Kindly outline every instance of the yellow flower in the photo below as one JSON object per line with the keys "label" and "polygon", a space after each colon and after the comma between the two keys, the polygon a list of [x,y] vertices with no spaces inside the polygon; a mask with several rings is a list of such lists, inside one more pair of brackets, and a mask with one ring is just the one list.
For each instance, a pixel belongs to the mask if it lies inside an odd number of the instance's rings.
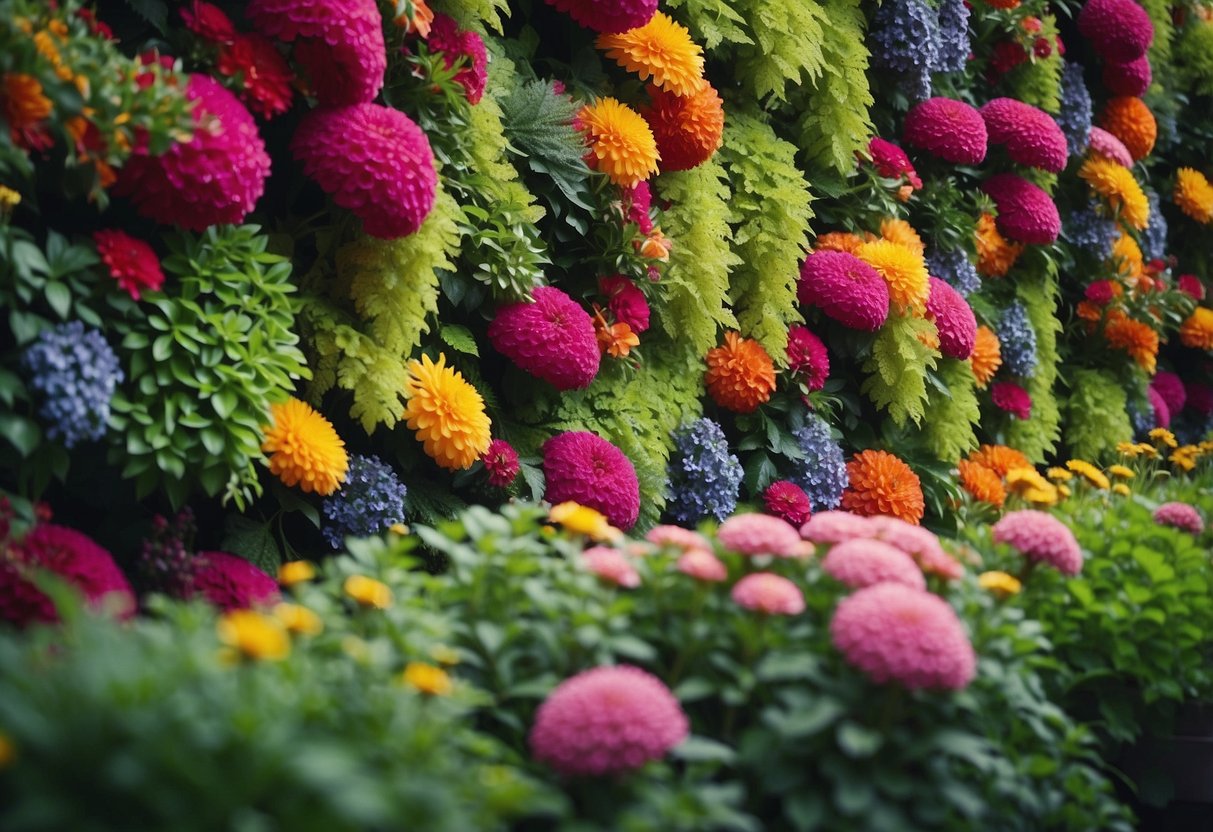
{"label": "yellow flower", "polygon": [[1048,469],[1046,473],[1048,478],[1056,482],[1062,482],[1071,480],[1073,475],[1069,471],[1064,468],[1054,466]]}
{"label": "yellow flower", "polygon": [[1133,458],[1141,454],[1141,450],[1135,443],[1124,441],[1117,443],[1116,448],[1119,454],[1126,457]]}
{"label": "yellow flower", "polygon": [[443,669],[426,663],[416,662],[410,662],[403,672],[402,681],[424,694],[432,696],[441,696],[448,695],[453,687],[451,678]]}
{"label": "yellow flower", "polygon": [[311,562],[299,560],[285,563],[280,566],[278,572],[278,583],[288,587],[313,580],[317,573],[314,566]]}
{"label": "yellow flower", "polygon": [[1058,500],[1058,493],[1057,488],[1043,477],[1032,467],[1018,467],[1010,470],[1006,476],[1006,485],[1009,490],[1019,495],[1028,502],[1043,505],[1054,505]]}
{"label": "yellow flower", "polygon": [[288,634],[283,624],[276,618],[253,610],[239,609],[224,614],[217,622],[217,631],[219,639],[241,657],[254,660],[282,660],[290,654],[290,644]]}
{"label": "yellow flower", "polygon": [[17,206],[21,201],[21,194],[3,185],[0,185],[0,215],[7,213]]}
{"label": "yellow flower", "polygon": [[431,647],[429,652],[432,658],[441,665],[448,666],[453,666],[459,663],[461,658],[459,652],[455,649],[443,644],[438,644]]}
{"label": "yellow flower", "polygon": [[699,90],[703,84],[704,60],[701,47],[692,40],[689,31],[664,13],[656,12],[647,24],[620,34],[605,34],[598,37],[595,45],[627,71],[637,73],[642,82],[652,77],[654,85],[680,96],[690,96]]}
{"label": "yellow flower", "polygon": [[305,492],[327,496],[333,493],[345,478],[348,468],[348,458],[343,442],[329,422],[309,405],[292,397],[285,402],[271,406],[272,424],[263,428],[265,438],[261,449],[270,455],[269,468],[287,486],[298,486]]}
{"label": "yellow flower", "polygon": [[1174,449],[1178,447],[1178,443],[1173,433],[1169,430],[1165,428],[1155,428],[1148,432],[1149,438],[1157,443],[1160,442],[1170,448]]}
{"label": "yellow flower", "polygon": [[590,507],[583,506],[573,501],[568,501],[553,506],[549,513],[549,521],[561,524],[567,531],[585,535],[598,542],[618,539],[623,534],[620,530],[610,525],[605,515]]}
{"label": "yellow flower", "polygon": [[894,306],[901,312],[923,313],[929,293],[929,275],[922,255],[900,244],[881,239],[863,244],[856,253],[859,258],[874,268],[888,283],[890,298]]}
{"label": "yellow flower", "polygon": [[15,761],[17,754],[16,746],[6,734],[0,732],[0,770],[7,768]]}
{"label": "yellow flower", "polygon": [[614,98],[605,97],[582,109],[579,115],[579,121],[589,147],[591,166],[603,171],[611,182],[621,187],[630,188],[657,172],[660,155],[651,129],[643,117]]}
{"label": "yellow flower", "polygon": [[1097,468],[1091,464],[1083,460],[1074,459],[1066,462],[1066,467],[1071,471],[1083,477],[1092,485],[1101,489],[1106,489],[1110,487],[1110,483],[1107,477]]}
{"label": "yellow flower", "polygon": [[343,588],[345,593],[360,604],[378,609],[385,609],[392,603],[392,592],[386,584],[368,577],[360,575],[351,575],[344,581]]}
{"label": "yellow flower", "polygon": [[978,578],[979,585],[996,596],[1003,599],[1018,594],[1022,588],[1021,582],[1013,576],[1005,572],[999,571],[988,571],[981,574]]}
{"label": "yellow flower", "polygon": [[1158,458],[1159,454],[1156,448],[1149,444],[1143,442],[1136,446],[1140,453],[1148,458],[1153,459]]}
{"label": "yellow flower", "polygon": [[881,222],[880,231],[882,237],[886,240],[903,246],[921,255],[925,254],[925,245],[918,233],[907,221],[897,218],[886,218]]}
{"label": "yellow flower", "polygon": [[1099,157],[1087,158],[1079,171],[1079,176],[1087,182],[1093,190],[1106,200],[1113,209],[1120,211],[1120,217],[1137,230],[1144,230],[1149,220],[1149,203],[1144,193],[1130,171],[1118,163]]}
{"label": "yellow flower", "polygon": [[1195,458],[1188,454],[1181,453],[1180,451],[1175,451],[1170,455],[1169,460],[1172,464],[1186,472],[1193,470],[1196,464]]}
{"label": "yellow flower", "polygon": [[404,523],[397,523],[390,526],[388,530],[392,533],[399,536],[405,536],[409,534],[409,529]]}
{"label": "yellow flower", "polygon": [[273,614],[289,632],[301,635],[316,635],[322,632],[324,628],[323,622],[319,615],[307,608],[300,605],[287,603],[278,603],[273,610]]}
{"label": "yellow flower", "polygon": [[1207,224],[1213,221],[1213,186],[1202,172],[1184,166],[1178,170],[1173,196],[1174,203],[1187,215],[1200,223]]}
{"label": "yellow flower", "polygon": [[1108,468],[1108,473],[1115,477],[1128,480],[1135,477],[1135,472],[1131,469],[1123,465],[1115,464]]}
{"label": "yellow flower", "polygon": [[1134,284],[1144,273],[1144,256],[1140,247],[1136,240],[1121,227],[1118,236],[1113,245],[1111,259],[1117,266],[1120,274],[1131,279]]}
{"label": "yellow flower", "polygon": [[1123,483],[1118,483],[1112,486],[1112,492],[1119,495],[1127,497],[1130,496],[1131,492],[1128,486]]}
{"label": "yellow flower", "polygon": [[482,396],[460,373],[445,365],[445,354],[440,354],[436,365],[428,356],[409,362],[409,376],[405,386],[407,402],[403,417],[422,443],[425,451],[440,467],[450,470],[466,470],[487,450],[491,440],[491,422],[485,411]]}
{"label": "yellow flower", "polygon": [[1062,498],[1069,498],[1072,492],[1068,486],[1063,483],[1057,485],[1058,492]]}

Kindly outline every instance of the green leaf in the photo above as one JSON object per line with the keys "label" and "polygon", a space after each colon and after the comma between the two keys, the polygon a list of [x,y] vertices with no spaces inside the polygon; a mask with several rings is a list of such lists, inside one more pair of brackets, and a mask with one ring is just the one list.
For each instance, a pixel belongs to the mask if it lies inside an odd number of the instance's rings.
{"label": "green leaf", "polygon": [[701,736],[691,735],[680,744],[671,750],[671,756],[689,762],[717,762],[727,764],[732,763],[736,756],[734,749],[723,743]]}
{"label": "green leaf", "polygon": [[41,442],[42,434],[38,425],[31,420],[13,413],[0,413],[0,434],[17,449],[23,458],[28,458]]}
{"label": "green leaf", "polygon": [[48,303],[59,318],[66,319],[70,311],[72,300],[71,292],[68,286],[59,282],[48,282],[45,288],[45,296]]}
{"label": "green leaf", "polygon": [[224,528],[225,534],[220,545],[222,550],[242,557],[269,574],[274,575],[282,561],[280,553],[272,531],[271,523],[260,523],[243,516],[234,514],[227,517]]}
{"label": "green leaf", "polygon": [[448,345],[460,352],[479,357],[478,346],[470,330],[463,326],[452,324],[445,324],[440,329],[439,334],[441,339]]}
{"label": "green leaf", "polygon": [[152,25],[162,34],[166,33],[168,29],[168,8],[164,0],[126,0],[128,6],[136,13]]}
{"label": "green leaf", "polygon": [[880,749],[884,742],[884,738],[882,733],[851,721],[845,721],[838,726],[836,733],[836,739],[841,750],[848,756],[855,759],[862,759],[870,757]]}

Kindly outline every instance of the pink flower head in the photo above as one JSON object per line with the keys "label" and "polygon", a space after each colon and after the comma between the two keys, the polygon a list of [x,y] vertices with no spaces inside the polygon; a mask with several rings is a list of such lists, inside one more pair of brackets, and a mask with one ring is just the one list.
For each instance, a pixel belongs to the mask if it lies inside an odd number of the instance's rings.
{"label": "pink flower head", "polygon": [[810,253],[802,265],[797,297],[802,305],[819,307],[829,317],[850,328],[873,333],[883,325],[888,316],[889,302],[888,285],[876,270],[852,254],[840,251],[823,250]]}
{"label": "pink flower head", "polygon": [[1146,91],[1152,82],[1152,71],[1148,56],[1144,54],[1134,60],[1123,63],[1109,61],[1104,64],[1102,75],[1104,85],[1113,96],[1141,97]]}
{"label": "pink flower head", "polygon": [[1191,274],[1185,274],[1179,276],[1177,280],[1177,288],[1182,292],[1198,300],[1203,300],[1206,294],[1204,285],[1200,278]]}
{"label": "pink flower head", "polygon": [[975,343],[977,327],[975,316],[967,300],[948,283],[932,275],[929,279],[930,292],[926,305],[927,317],[935,322],[938,332],[941,353],[948,357],[961,360],[968,359],[972,352]]}
{"label": "pink flower head", "polygon": [[202,231],[212,225],[242,223],[262,194],[270,169],[270,160],[252,115],[232,94],[209,76],[194,74],[189,79],[185,97],[195,103],[193,114],[197,127],[190,142],[175,144],[163,154],[152,156],[146,146],[138,148],[123,167],[114,192],[130,196],[141,216],[166,224],[175,224],[192,231]]}
{"label": "pink flower head", "polygon": [[1132,0],[1088,0],[1079,13],[1077,20],[1079,32],[1090,41],[1094,51],[1107,61],[1126,62],[1132,61],[1144,55],[1152,42],[1154,34],[1153,24],[1144,9]]}
{"label": "pink flower head", "polygon": [[923,183],[902,147],[879,137],[872,137],[868,146],[868,152],[875,167],[880,176],[891,179],[900,179],[903,175],[914,189],[919,189],[923,188]]}
{"label": "pink flower head", "polygon": [[917,104],[907,113],[903,129],[903,139],[908,143],[954,164],[977,165],[985,159],[988,137],[985,123],[978,111],[964,102],[947,98],[935,97]]}
{"label": "pink flower head", "polygon": [[1204,523],[1198,510],[1190,504],[1179,502],[1168,502],[1158,507],[1153,514],[1154,521],[1161,525],[1170,526],[1190,533],[1197,536],[1204,530]]}
{"label": "pink flower head", "polygon": [[658,7],[658,0],[546,0],[550,5],[567,14],[580,25],[602,34],[618,34],[643,26],[649,22]]}
{"label": "pink flower head", "polygon": [[1147,387],[1147,397],[1153,411],[1155,427],[1167,428],[1170,426],[1172,415],[1170,409],[1161,394],[1152,386]]}
{"label": "pink flower head", "polygon": [[1084,297],[1089,301],[1099,306],[1105,306],[1111,302],[1116,295],[1115,287],[1112,281],[1103,279],[1092,282],[1087,286],[1084,292]]}
{"label": "pink flower head", "polygon": [[882,583],[859,590],[838,604],[830,626],[833,643],[847,661],[878,684],[892,682],[909,689],[961,690],[971,682],[976,672],[976,655],[959,619],[949,604],[936,595],[896,583]]}
{"label": "pink flower head", "polygon": [[1092,126],[1089,131],[1088,148],[1096,154],[1125,167],[1131,167],[1134,161],[1130,152],[1121,140],[1106,130],[1097,126]]}
{"label": "pink flower head", "polygon": [[533,302],[515,302],[500,307],[488,328],[488,336],[494,348],[524,371],[546,381],[561,391],[588,387],[598,373],[601,354],[590,315],[566,293],[554,286],[542,286],[532,290]]}
{"label": "pink flower head", "polygon": [[1061,221],[1056,205],[1046,191],[1014,174],[1005,173],[995,175],[983,183],[982,190],[992,198],[997,208],[996,224],[999,232],[1011,239],[1027,243],[1044,245],[1054,242],[1060,233]]}
{"label": "pink flower head", "polygon": [[1014,382],[1006,381],[1000,381],[991,386],[991,396],[994,403],[998,408],[1022,420],[1030,419],[1032,403],[1029,393],[1022,387]]}
{"label": "pink flower head", "polygon": [[873,536],[872,519],[844,511],[832,510],[814,514],[800,529],[800,534],[804,539],[817,544],[831,544],[844,542],[849,540],[869,538]]}
{"label": "pink flower head", "polygon": [[1213,387],[1201,382],[1189,381],[1185,383],[1185,397],[1188,408],[1201,416],[1207,416],[1213,413]]}
{"label": "pink flower head", "polygon": [[643,180],[630,188],[622,188],[624,204],[628,221],[637,225],[640,233],[647,236],[653,231],[654,226],[650,215],[652,195],[648,180]]}
{"label": "pink flower head", "polygon": [[361,219],[366,233],[379,238],[392,239],[415,233],[428,215],[436,200],[437,179],[432,152],[426,135],[407,115],[393,108],[367,103],[311,111],[299,123],[290,145],[294,157],[302,163],[305,174],[317,182],[336,204],[349,210]]}
{"label": "pink flower head", "polygon": [[802,613],[806,607],[803,594],[797,585],[788,579],[772,573],[761,572],[750,574],[740,579],[734,586],[731,592],[733,601],[747,610],[772,615],[784,615],[793,616]]}
{"label": "pink flower head", "polygon": [[858,589],[884,582],[894,582],[925,591],[926,585],[922,572],[910,556],[899,549],[881,541],[857,539],[838,544],[832,547],[822,561],[822,569],[833,578],[854,589]]}
{"label": "pink flower head", "polygon": [[1150,383],[1150,387],[1156,390],[1165,402],[1170,413],[1177,414],[1184,408],[1187,396],[1183,382],[1176,374],[1166,371],[1158,370]]}
{"label": "pink flower head", "polygon": [[582,557],[585,568],[606,582],[625,588],[634,588],[639,586],[641,582],[639,573],[624,553],[618,549],[599,546],[584,550]]}
{"label": "pink flower head", "polygon": [[537,710],[528,740],[534,757],[565,776],[600,776],[636,770],[651,760],[660,759],[686,738],[689,732],[689,723],[679,703],[667,686],[654,676],[638,668],[624,665],[592,668],[567,679],[555,688]]}
{"label": "pink flower head", "polygon": [[460,30],[456,21],[448,15],[440,13],[435,15],[427,41],[431,51],[442,52],[446,68],[451,68],[460,57],[466,59],[464,67],[459,71],[454,80],[463,86],[470,103],[477,104],[482,98],[487,82],[487,52],[482,38],[473,31]]}
{"label": "pink flower head", "polygon": [[710,549],[710,543],[705,537],[697,532],[673,525],[657,525],[646,534],[645,539],[649,542],[659,546],[666,546],[677,547],[685,550],[702,549]]}
{"label": "pink flower head", "polygon": [[639,483],[634,467],[626,455],[610,442],[592,433],[583,431],[559,433],[545,442],[542,449],[546,488],[543,498],[554,505],[570,500],[600,511],[612,525],[626,531],[636,523],[639,511]]}
{"label": "pink flower head", "polygon": [[787,351],[788,368],[791,373],[802,378],[810,391],[822,390],[829,374],[830,368],[828,351],[821,339],[801,324],[793,324],[789,327]]}
{"label": "pink flower head", "polygon": [[992,528],[992,538],[995,543],[1006,543],[1031,560],[1045,563],[1052,566],[1065,575],[1076,575],[1081,571],[1083,563],[1083,553],[1069,527],[1048,513],[1034,510],[1018,510],[1004,515]]}
{"label": "pink flower head", "polygon": [[272,604],[277,602],[280,596],[277,581],[245,559],[222,552],[199,552],[195,570],[186,593],[187,597],[201,596],[205,600],[224,611]]}
{"label": "pink flower head", "polygon": [[873,538],[894,546],[912,557],[924,573],[936,575],[945,580],[957,580],[963,575],[963,566],[944,550],[937,536],[927,529],[892,516],[875,516],[868,519],[869,534]]}
{"label": "pink flower head", "polygon": [[650,307],[642,290],[638,288],[635,282],[621,275],[599,278],[599,291],[608,298],[608,307],[616,320],[627,324],[635,334],[641,334],[650,327]]}
{"label": "pink flower head", "polygon": [[734,515],[723,522],[717,532],[717,541],[726,548],[744,555],[753,556],[770,554],[779,557],[797,557],[802,553],[801,540],[796,530],[783,519],[765,514],[749,513]]}
{"label": "pink flower head", "polygon": [[684,551],[676,563],[676,568],[681,572],[697,580],[705,582],[721,582],[727,579],[727,566],[708,549],[695,548]]}
{"label": "pink flower head", "polygon": [[783,520],[795,528],[802,526],[811,516],[811,502],[809,497],[800,487],[788,480],[782,480],[772,483],[763,494],[764,505],[768,513]]}
{"label": "pink flower head", "polygon": [[520,468],[519,458],[517,453],[510,443],[502,439],[495,439],[489,445],[481,459],[487,472],[490,485],[500,488],[505,488],[512,484],[519,472]]}
{"label": "pink flower head", "polygon": [[133,299],[139,300],[142,289],[160,290],[165,278],[156,254],[148,243],[115,229],[94,232],[93,236],[98,255],[120,287],[129,293]]}
{"label": "pink flower head", "polygon": [[992,99],[979,110],[986,124],[989,144],[1004,145],[1011,159],[1017,163],[1057,173],[1065,168],[1068,153],[1066,137],[1054,119],[1042,110],[1019,100],[1004,97]]}
{"label": "pink flower head", "polygon": [[220,8],[203,0],[194,0],[189,4],[178,9],[187,29],[202,39],[221,44],[231,43],[236,35],[236,30],[230,19]]}
{"label": "pink flower head", "polygon": [[287,111],[293,102],[295,77],[292,70],[274,44],[265,36],[256,33],[237,35],[231,44],[224,46],[220,51],[216,67],[222,75],[234,78],[238,76],[241,80],[240,98],[252,111],[263,118],[268,119]]}

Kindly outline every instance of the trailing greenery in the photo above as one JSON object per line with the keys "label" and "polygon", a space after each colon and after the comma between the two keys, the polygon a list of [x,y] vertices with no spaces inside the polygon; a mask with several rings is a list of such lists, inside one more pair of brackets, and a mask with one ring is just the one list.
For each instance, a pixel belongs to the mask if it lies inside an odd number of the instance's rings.
{"label": "trailing greenery", "polygon": [[1213,96],[1213,23],[1191,18],[1178,32],[1174,47],[1175,67],[1176,74],[1183,88],[1193,94],[1205,96]]}
{"label": "trailing greenery", "polygon": [[[1041,58],[1034,55],[1007,74],[1005,81],[1013,97],[1051,113],[1057,113],[1060,108],[1061,76],[1065,60],[1055,47],[1047,57]],[[1052,14],[1042,14],[1039,18],[1042,27],[1036,36],[1052,44],[1058,32],[1056,17]]]}
{"label": "trailing greenery", "polygon": [[483,31],[486,27],[501,34],[503,19],[510,16],[509,0],[434,0],[430,5],[434,11],[449,14],[464,27]]}
{"label": "trailing greenery", "polygon": [[1042,265],[1024,269],[1016,273],[1016,295],[1026,308],[1037,342],[1037,366],[1034,376],[1024,385],[1032,400],[1031,417],[1026,420],[1014,419],[1006,432],[1007,443],[1020,450],[1036,463],[1041,463],[1053,452],[1061,436],[1061,413],[1054,390],[1058,375],[1059,357],[1056,343],[1063,326],[1056,315],[1059,293],[1056,262],[1047,259]]}
{"label": "trailing greenery", "polygon": [[745,21],[752,43],[739,45],[735,48],[737,76],[752,98],[783,100],[788,97],[788,87],[814,81],[821,76],[828,60],[822,49],[830,29],[829,8],[812,0],[742,0],[733,6]]}
{"label": "trailing greenery", "polygon": [[1083,459],[1094,460],[1104,457],[1121,441],[1128,441],[1133,436],[1133,429],[1126,411],[1127,396],[1123,385],[1114,374],[1105,370],[1081,369],[1073,372],[1070,381],[1071,392],[1066,403],[1065,442],[1073,455]]}
{"label": "trailing greenery", "polygon": [[752,44],[753,40],[747,34],[744,28],[745,20],[736,9],[735,5],[724,0],[667,0],[665,7],[669,10],[678,10],[677,18],[689,27],[696,41],[702,43],[705,49],[712,51],[724,43],[733,44]]}
{"label": "trailing greenery", "polygon": [[940,382],[946,387],[946,392],[934,390],[926,406],[922,427],[922,436],[931,452],[941,461],[953,462],[979,445],[975,430],[980,422],[981,414],[976,389],[976,381],[969,361],[944,358],[940,360],[938,372]]}
{"label": "trailing greenery", "polygon": [[927,372],[936,367],[939,353],[924,343],[922,339],[937,336],[934,324],[922,318],[890,313],[886,323],[876,335],[869,358],[863,364],[863,371],[868,374],[860,390],[880,409],[886,410],[896,425],[903,425],[909,420],[918,425],[925,413],[928,399]]}

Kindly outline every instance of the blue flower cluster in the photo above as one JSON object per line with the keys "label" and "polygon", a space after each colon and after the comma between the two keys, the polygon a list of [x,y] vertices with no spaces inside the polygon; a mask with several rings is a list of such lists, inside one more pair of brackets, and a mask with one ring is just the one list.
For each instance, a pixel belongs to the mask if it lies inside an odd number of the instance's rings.
{"label": "blue flower cluster", "polygon": [[873,63],[900,74],[903,88],[912,100],[923,100],[931,96],[930,73],[936,70],[940,38],[938,13],[922,0],[886,0],[878,9],[873,19],[870,33],[873,43],[871,51]]}
{"label": "blue flower cluster", "polygon": [[1145,438],[1149,431],[1155,427],[1155,414],[1148,400],[1130,397],[1128,402],[1127,411],[1134,433],[1135,438],[1141,439]]}
{"label": "blue flower cluster", "polygon": [[940,0],[938,11],[938,43],[936,59],[932,67],[933,72],[958,72],[964,70],[971,50],[968,25],[970,14],[970,9],[964,0]]}
{"label": "blue flower cluster", "polygon": [[849,481],[841,447],[833,438],[830,427],[822,418],[814,414],[809,414],[805,425],[793,432],[804,458],[798,462],[799,470],[789,478],[809,496],[813,512],[836,509],[840,503],[842,494]]}
{"label": "blue flower cluster", "polygon": [[1064,224],[1066,235],[1070,241],[1096,258],[1102,260],[1110,256],[1118,233],[1116,222],[1102,215],[1093,201],[1084,209],[1072,212],[1067,216]]}
{"label": "blue flower cluster", "polygon": [[722,521],[733,512],[736,506],[743,473],[742,467],[736,456],[730,452],[727,441],[719,424],[707,418],[701,418],[675,430],[673,434],[674,447],[668,466],[668,490],[667,513],[678,523],[697,523],[709,516]]}
{"label": "blue flower cluster", "polygon": [[21,362],[28,375],[31,388],[38,393],[42,401],[38,412],[51,439],[60,439],[68,449],[81,442],[100,439],[106,432],[110,415],[110,403],[118,383],[124,379],[118,358],[99,330],[85,328],[81,321],[70,321],[44,331],[24,351]]}
{"label": "blue flower cluster", "polygon": [[1167,222],[1160,208],[1160,199],[1158,194],[1150,188],[1145,191],[1150,206],[1149,222],[1142,236],[1142,249],[1146,260],[1166,258],[1168,227]]}
{"label": "blue flower cluster", "polygon": [[1004,309],[995,330],[1001,345],[1002,366],[1011,374],[1023,377],[1031,377],[1034,373],[1037,365],[1036,344],[1036,334],[1024,305],[1018,299]]}
{"label": "blue flower cluster", "polygon": [[390,466],[373,456],[351,455],[346,479],[338,491],[323,501],[322,508],[327,521],[323,533],[334,550],[340,548],[345,536],[368,536],[380,533],[391,526],[404,521],[405,514],[404,503],[406,489]]}
{"label": "blue flower cluster", "polygon": [[926,258],[929,273],[945,281],[965,297],[979,290],[981,286],[981,279],[976,268],[963,249],[944,250],[932,247]]}
{"label": "blue flower cluster", "polygon": [[1066,61],[1061,80],[1060,111],[1054,117],[1066,137],[1069,155],[1077,155],[1086,151],[1093,114],[1092,99],[1083,79],[1082,65]]}

